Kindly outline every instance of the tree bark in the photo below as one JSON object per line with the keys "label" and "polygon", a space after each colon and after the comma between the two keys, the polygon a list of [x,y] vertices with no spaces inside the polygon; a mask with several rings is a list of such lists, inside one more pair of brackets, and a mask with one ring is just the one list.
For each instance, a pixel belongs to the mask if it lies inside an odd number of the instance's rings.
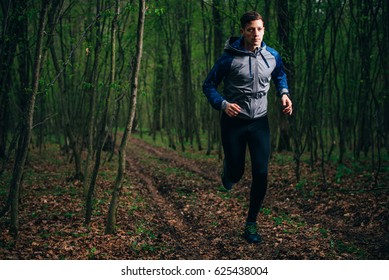
{"label": "tree bark", "polygon": [[22,23],[22,19],[21,15],[25,7],[25,3],[15,5],[14,9],[11,9],[11,3],[7,3],[10,5],[5,7],[4,6],[2,32],[0,39],[0,61],[3,63],[0,63],[0,159],[6,160],[7,140],[8,131],[10,130],[8,117],[9,115],[9,95],[8,93],[11,87],[10,78],[12,67],[15,56],[16,46],[19,38],[17,38],[18,34],[17,30]]}
{"label": "tree bark", "polygon": [[[280,43],[283,47],[282,53],[283,57],[283,63],[288,80],[288,84],[290,92],[293,93],[294,68],[293,67],[293,53],[292,34],[291,25],[293,21],[293,11],[291,11],[289,5],[288,0],[281,0],[277,2],[278,28],[278,32],[277,32]],[[281,110],[277,110],[277,115],[279,127],[279,132],[278,143],[276,143],[278,151],[291,150],[290,140],[291,136],[288,129],[289,127],[288,123],[288,119],[281,112]]]}
{"label": "tree bark", "polygon": [[86,216],[85,223],[89,225],[90,221],[92,212],[92,199],[100,165],[103,148],[107,138],[107,123],[110,104],[111,94],[114,87],[115,80],[116,58],[116,44],[117,22],[118,17],[120,9],[119,8],[119,0],[116,0],[115,12],[114,16],[112,20],[111,35],[111,62],[110,71],[109,86],[107,92],[105,96],[105,101],[103,114],[100,125],[100,130],[97,136],[97,144],[95,162],[90,182],[88,196]]}
{"label": "tree bark", "polygon": [[47,14],[50,1],[46,0],[42,0],[42,6],[40,12],[38,30],[38,35],[36,44],[33,71],[33,79],[29,95],[27,106],[24,111],[23,122],[14,165],[10,188],[11,194],[11,215],[10,232],[15,239],[17,239],[19,230],[19,194],[23,172],[28,152],[28,148],[32,132],[33,119],[36,96],[38,92],[41,66],[42,60],[42,54],[44,33],[44,29],[47,18]]}
{"label": "tree bark", "polygon": [[106,227],[105,231],[107,234],[111,234],[115,232],[117,211],[124,175],[125,167],[126,151],[128,138],[131,133],[134,119],[135,115],[136,105],[138,86],[138,78],[139,74],[142,55],[143,47],[143,41],[144,25],[146,8],[145,5],[145,0],[139,0],[139,13],[138,17],[137,40],[137,44],[135,62],[134,67],[135,69],[133,73],[131,82],[132,86],[131,97],[131,105],[129,111],[127,123],[121,143],[119,150],[119,162],[118,169],[113,191],[109,208]]}
{"label": "tree bark", "polygon": [[100,1],[98,0],[96,2],[96,14],[98,18],[96,20],[95,27],[96,31],[95,36],[94,61],[92,70],[90,74],[90,78],[91,90],[86,91],[90,94],[89,105],[88,129],[87,142],[87,154],[84,167],[84,171],[83,178],[84,187],[89,186],[87,194],[87,199],[86,206],[87,212],[86,217],[89,216],[89,212],[91,209],[91,202],[94,190],[94,184],[89,180],[90,164],[93,156],[94,150],[94,143],[96,115],[96,108],[98,89],[98,83],[99,61],[100,57],[102,36],[101,25],[99,17],[100,11]]}

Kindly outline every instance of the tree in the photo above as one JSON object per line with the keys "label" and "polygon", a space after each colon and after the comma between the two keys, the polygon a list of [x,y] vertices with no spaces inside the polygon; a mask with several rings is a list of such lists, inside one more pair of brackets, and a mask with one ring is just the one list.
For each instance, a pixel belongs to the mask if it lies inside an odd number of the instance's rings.
{"label": "tree", "polygon": [[27,101],[25,105],[24,112],[19,139],[13,171],[10,187],[11,215],[10,231],[15,239],[18,237],[19,225],[19,195],[23,172],[28,152],[28,148],[30,141],[32,132],[33,120],[36,96],[37,96],[39,88],[39,81],[41,73],[41,69],[43,45],[44,32],[50,1],[46,0],[42,0],[40,14],[39,16],[38,35],[35,48],[35,52],[31,87],[24,93]]}
{"label": "tree", "polygon": [[[102,33],[102,27],[98,18],[95,25],[96,35],[96,39],[94,51],[94,60],[91,76],[90,85],[91,83],[89,114],[87,144],[87,158],[85,164],[85,170],[84,187],[88,186],[87,196],[86,197],[85,224],[89,225],[92,213],[94,192],[100,163],[101,151],[105,141],[105,129],[107,114],[110,91],[111,85],[109,88],[106,100],[103,119],[101,123],[102,128],[96,137],[97,141],[97,148],[94,169],[89,181],[89,174],[90,162],[95,150],[94,148],[96,114],[98,87],[99,82],[98,78],[99,68],[99,61],[101,49]],[[96,1],[96,12],[98,16],[100,13],[100,1]],[[111,32],[116,34],[116,26]],[[111,60],[111,68],[115,64]],[[117,20],[116,13],[114,19]],[[111,52],[115,52],[113,48]]]}
{"label": "tree", "polygon": [[[291,94],[293,91],[294,69],[293,62],[294,61],[293,56],[294,54],[292,33],[291,27],[293,20],[293,10],[289,6],[289,0],[282,0],[277,2],[277,12],[278,28],[277,32],[280,45],[282,46],[282,51],[283,63],[288,79],[288,83]],[[281,110],[277,110],[277,121],[279,129],[278,138],[276,145],[279,152],[285,150],[291,150],[291,147],[289,139],[291,138],[288,130],[289,126],[287,118],[281,114]]]}
{"label": "tree", "polygon": [[125,166],[126,151],[128,138],[131,133],[134,119],[135,115],[137,94],[138,90],[138,78],[140,67],[142,55],[143,45],[143,39],[144,25],[146,9],[145,4],[145,0],[139,0],[138,30],[137,31],[137,44],[134,68],[134,72],[132,76],[132,80],[131,82],[132,86],[131,95],[131,104],[128,116],[126,128],[124,132],[119,150],[119,158],[117,175],[113,189],[107,220],[105,232],[108,233],[112,233],[115,231],[117,210],[119,202],[120,194],[122,188]]}
{"label": "tree", "polygon": [[[94,181],[93,175],[91,181],[89,177],[90,162],[95,151],[94,146],[95,133],[96,121],[97,98],[99,86],[99,74],[101,46],[102,42],[103,30],[102,30],[100,13],[101,13],[100,1],[96,1],[96,13],[97,17],[95,23],[95,43],[93,61],[93,68],[89,71],[88,84],[91,86],[87,88],[87,92],[89,97],[89,112],[87,128],[87,157],[85,162],[84,175],[81,174],[80,178],[84,177],[84,187],[89,186],[87,196],[87,218],[86,219],[90,218],[89,211],[91,208],[90,204],[92,199],[95,182]],[[103,134],[98,136],[103,137]],[[97,139],[101,138],[96,137]]]}

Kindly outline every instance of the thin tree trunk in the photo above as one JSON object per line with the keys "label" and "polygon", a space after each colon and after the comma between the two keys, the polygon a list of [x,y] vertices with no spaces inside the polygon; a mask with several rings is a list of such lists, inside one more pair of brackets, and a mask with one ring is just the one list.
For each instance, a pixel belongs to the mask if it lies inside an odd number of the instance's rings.
{"label": "thin tree trunk", "polygon": [[[89,91],[90,96],[89,117],[88,124],[87,147],[87,154],[85,163],[84,168],[84,179],[83,181],[85,190],[86,192],[86,186],[89,186],[87,194],[87,198],[86,207],[87,211],[86,217],[90,216],[89,212],[91,209],[91,201],[93,196],[94,188],[94,184],[89,179],[90,163],[94,153],[93,140],[95,135],[94,130],[95,126],[96,102],[96,98],[98,87],[98,81],[99,61],[101,49],[102,32],[101,29],[100,19],[98,18],[95,25],[96,31],[94,54],[94,61],[92,70],[90,74],[91,83],[92,85],[90,93]],[[100,15],[100,0],[96,0],[96,15]]]}
{"label": "thin tree trunk", "polygon": [[[213,0],[212,14],[213,24],[213,34],[214,42],[213,49],[213,59],[214,63],[223,52],[224,34],[223,25],[224,27],[223,18],[220,12],[224,9],[222,0]],[[219,158],[220,160],[222,157],[222,147],[220,139],[220,112],[213,110],[211,112],[211,118],[209,122],[210,124],[209,129],[214,130],[213,137],[214,141],[212,142],[218,143],[217,149]]]}
{"label": "thin tree trunk", "polygon": [[[165,69],[164,65],[165,60],[163,55],[158,55],[156,58],[156,65],[154,69],[154,85],[155,85],[154,89],[153,100],[151,103],[153,107],[152,112],[151,131],[154,141],[156,140],[156,136],[157,132],[161,130],[161,117],[162,103],[164,87],[163,88],[164,81]],[[158,42],[157,45],[161,45],[161,38],[163,34],[158,32],[156,40]],[[158,23],[156,21],[156,26]]]}
{"label": "thin tree trunk", "polygon": [[50,1],[46,0],[42,0],[42,5],[39,18],[38,36],[37,39],[35,53],[33,72],[33,79],[31,89],[32,89],[23,118],[22,130],[19,141],[10,187],[11,195],[11,215],[10,232],[15,239],[17,239],[19,230],[19,194],[23,172],[28,152],[28,146],[31,138],[35,103],[36,98],[39,86],[40,72],[42,60],[42,54],[44,33],[44,29],[47,17],[47,13]]}
{"label": "thin tree trunk", "polygon": [[128,138],[131,133],[134,119],[135,115],[137,94],[138,88],[138,75],[139,75],[143,46],[143,41],[144,25],[146,8],[145,5],[145,0],[139,0],[139,14],[138,18],[137,41],[136,57],[134,67],[135,69],[132,77],[132,81],[131,104],[126,127],[119,150],[119,162],[117,175],[113,191],[109,208],[106,227],[105,232],[108,234],[114,233],[116,225],[116,218],[120,195],[122,187],[123,180],[125,168],[126,151]]}
{"label": "thin tree trunk", "polygon": [[105,101],[103,114],[101,122],[100,132],[97,136],[97,146],[95,162],[90,182],[88,196],[88,201],[85,222],[87,224],[91,223],[90,222],[92,211],[92,199],[93,195],[100,165],[101,161],[101,155],[105,142],[107,138],[107,129],[106,129],[110,104],[111,93],[114,86],[115,80],[115,70],[116,66],[115,62],[116,56],[115,57],[116,47],[116,42],[117,22],[119,11],[119,5],[117,0],[116,3],[115,13],[114,17],[112,21],[111,36],[111,57],[110,78],[109,85],[107,93],[105,97]]}
{"label": "thin tree trunk", "polygon": [[[181,135],[181,127],[179,124],[179,109],[175,109],[177,113],[173,114],[172,115],[171,108],[177,107],[178,99],[175,93],[179,90],[177,87],[177,83],[166,82],[166,86],[165,103],[163,114],[166,125],[166,129],[168,136],[169,142],[169,146],[175,150],[177,148],[176,144],[177,140],[177,133],[182,146]],[[167,76],[165,81],[176,81],[177,79],[174,69],[174,59],[173,50],[175,42],[175,38],[174,35],[176,34],[172,25],[173,20],[169,17],[167,17],[165,22],[161,17],[161,22],[160,20],[162,30],[165,36],[165,44],[167,55]]]}
{"label": "thin tree trunk", "polygon": [[[60,41],[61,55],[62,61],[66,61],[63,67],[57,75],[55,79],[59,79],[61,76],[64,91],[60,95],[60,99],[61,107],[64,113],[63,115],[63,126],[66,142],[67,140],[72,152],[71,157],[74,161],[75,167],[74,179],[82,179],[83,176],[82,171],[81,154],[82,148],[82,144],[78,142],[76,134],[76,128],[72,125],[71,121],[73,117],[70,110],[73,109],[73,111],[79,111],[74,109],[74,103],[70,104],[72,86],[74,81],[72,77],[74,73],[74,68],[71,68],[72,73],[70,75],[64,71],[67,64],[73,63],[73,50],[68,58],[65,54],[66,52],[65,47],[66,45],[64,35],[62,20],[60,22],[60,33],[59,31]],[[54,56],[56,53],[54,50]],[[53,58],[55,62],[57,60]],[[69,23],[65,23],[65,25]],[[59,64],[58,67],[59,70]]]}
{"label": "thin tree trunk", "polygon": [[[25,3],[16,5],[12,10],[10,1],[8,6],[4,9],[2,23],[3,21],[2,32],[0,39],[0,61],[2,62],[0,65],[0,159],[6,160],[7,140],[8,133],[11,129],[9,126],[9,90],[11,86],[10,79],[12,67],[15,56],[16,46],[18,41],[16,29],[20,26],[22,19],[21,14],[23,11]],[[19,16],[13,16],[13,14],[17,15]]]}
{"label": "thin tree trunk", "polygon": [[[202,14],[203,40],[203,50],[205,58],[205,62],[206,68],[204,72],[209,73],[211,66],[211,46],[212,44],[210,40],[212,37],[212,29],[209,23],[206,19],[206,12],[204,0],[201,3]],[[212,112],[214,111],[212,107],[207,103],[206,99],[202,99],[203,101],[202,105],[201,105],[206,112],[203,116],[203,125],[206,130],[207,134],[207,148],[206,155],[210,155],[213,148],[213,139],[212,135],[213,129],[212,125],[213,123],[212,116],[213,116]],[[233,6],[237,4],[235,0]],[[230,29],[235,30],[235,26]]]}
{"label": "thin tree trunk", "polygon": [[[281,0],[277,2],[277,8],[278,32],[277,32],[279,41],[283,47],[283,57],[285,58],[283,61],[284,66],[288,79],[288,83],[290,91],[293,95],[293,86],[294,74],[293,59],[294,53],[292,41],[292,32],[291,27],[293,20],[293,13],[294,11],[290,9],[288,4],[289,0]],[[277,110],[277,115],[279,127],[279,136],[276,145],[278,151],[291,150],[290,139],[288,120],[281,112],[281,110]]]}

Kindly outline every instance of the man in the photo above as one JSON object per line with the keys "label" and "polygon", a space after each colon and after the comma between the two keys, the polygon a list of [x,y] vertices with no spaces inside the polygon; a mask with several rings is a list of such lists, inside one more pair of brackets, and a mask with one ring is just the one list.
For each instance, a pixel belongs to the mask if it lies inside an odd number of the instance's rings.
{"label": "man", "polygon": [[[224,164],[221,179],[224,187],[228,190],[242,178],[244,171],[246,145],[248,145],[252,164],[252,181],[250,193],[250,203],[243,236],[249,243],[261,243],[261,237],[258,233],[256,222],[267,188],[268,163],[270,152],[270,134],[267,113],[267,95],[270,85],[270,80],[273,79],[283,107],[283,114],[292,115],[292,103],[290,99],[287,82],[280,55],[273,49],[267,46],[263,41],[265,28],[262,16],[256,12],[252,11],[244,14],[241,18],[241,37],[232,37],[226,42],[223,55],[216,62],[203,84],[203,91],[213,108],[223,111],[221,119],[221,134],[224,153]],[[218,93],[217,88],[223,79],[224,85],[224,92],[223,96]]]}

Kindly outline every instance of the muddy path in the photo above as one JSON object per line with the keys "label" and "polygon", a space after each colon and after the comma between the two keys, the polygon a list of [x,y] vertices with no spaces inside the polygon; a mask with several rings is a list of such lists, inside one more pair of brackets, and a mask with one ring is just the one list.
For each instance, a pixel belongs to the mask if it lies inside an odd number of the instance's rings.
{"label": "muddy path", "polygon": [[188,160],[183,158],[173,151],[155,147],[137,139],[132,138],[129,147],[127,162],[132,176],[136,174],[141,183],[139,187],[146,190],[151,202],[152,210],[156,213],[154,223],[158,224],[159,231],[164,233],[165,242],[172,242],[174,248],[172,255],[164,257],[183,259],[219,259],[227,256],[222,246],[214,245],[222,242],[217,229],[217,217],[211,223],[215,229],[215,234],[211,233],[210,229],[204,226],[205,215],[210,216],[209,209],[213,207],[203,201],[214,204],[215,199],[209,189],[214,189],[218,186],[215,174],[205,171],[204,165],[200,166],[194,161]]}
{"label": "muddy path", "polygon": [[[250,174],[246,174],[230,193],[223,192],[219,180],[220,162],[215,160],[185,158],[176,151],[154,146],[136,138],[130,140],[127,160],[131,173],[139,178],[142,183],[137,187],[145,189],[152,202],[152,211],[156,213],[153,217],[153,223],[158,224],[158,231],[163,232],[165,243],[170,243],[171,251],[163,254],[163,258],[193,259],[316,259],[349,258],[371,258],[370,252],[358,248],[358,238],[348,239],[356,231],[347,224],[347,218],[339,213],[333,213],[322,205],[325,201],[301,199],[292,183],[291,171],[282,173],[286,166],[271,165],[271,172],[284,175],[270,178],[269,189],[264,205],[264,209],[259,217],[258,222],[264,241],[260,244],[247,244],[241,236],[248,205]],[[342,252],[343,256],[339,256],[337,244],[344,246],[351,245]],[[362,243],[371,242],[364,238]],[[305,211],[308,206],[311,211]],[[324,198],[320,194],[316,197]]]}
{"label": "muddy path", "polygon": [[[294,165],[290,155],[274,155],[270,162],[268,191],[258,220],[259,230],[264,242],[257,244],[249,244],[241,237],[248,208],[250,179],[249,159],[243,179],[228,193],[221,186],[219,175],[222,164],[220,159],[194,151],[183,153],[151,144],[134,135],[129,140],[126,158],[126,172],[117,215],[117,226],[115,234],[108,235],[104,232],[107,212],[111,198],[112,184],[116,175],[116,160],[102,164],[96,188],[94,209],[92,220],[88,227],[84,223],[84,199],[82,182],[73,178],[73,164],[55,148],[42,154],[32,152],[30,169],[26,179],[20,216],[21,225],[19,241],[14,242],[8,231],[9,222],[7,217],[0,218],[0,259],[129,259],[211,260],[256,259],[274,260],[295,259],[389,259],[389,191],[385,182],[389,182],[389,173],[383,173],[378,186],[372,183],[372,176],[363,166],[349,174],[343,174],[340,179],[337,165],[327,165],[328,183],[324,189],[320,178],[320,166],[313,170],[306,163],[302,165],[302,180],[296,182],[293,171]],[[3,203],[6,196],[3,190]]]}
{"label": "muddy path", "polygon": [[181,259],[185,258],[196,259],[202,259],[201,251],[197,248],[201,248],[200,244],[205,242],[200,238],[195,238],[192,233],[192,229],[189,224],[185,223],[182,213],[164,196],[158,191],[158,183],[157,179],[153,177],[152,170],[141,164],[142,156],[138,153],[139,151],[131,149],[131,156],[127,156],[127,164],[131,173],[136,175],[140,184],[138,187],[140,191],[150,198],[150,209],[155,213],[155,217],[158,222],[158,228],[161,233],[172,242],[176,258]]}

